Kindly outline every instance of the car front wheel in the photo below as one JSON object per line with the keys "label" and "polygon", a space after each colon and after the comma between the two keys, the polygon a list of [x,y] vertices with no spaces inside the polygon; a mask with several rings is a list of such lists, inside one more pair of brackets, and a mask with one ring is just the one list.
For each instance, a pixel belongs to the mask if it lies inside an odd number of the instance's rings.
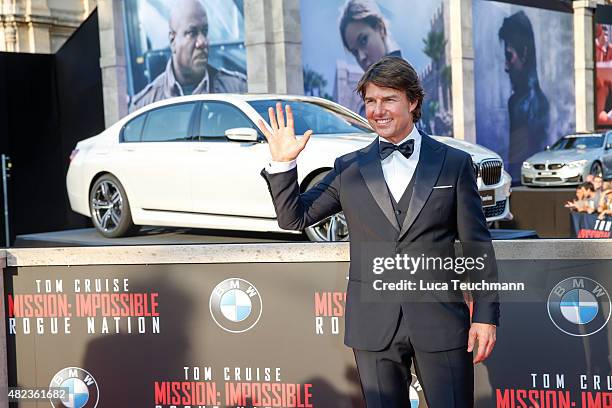
{"label": "car front wheel", "polygon": [[[316,242],[328,242],[347,241],[349,240],[348,227],[343,212],[339,212],[305,229],[305,233],[310,240]],[[326,171],[314,177],[307,185],[306,190],[311,188],[324,178],[327,173]]]}
{"label": "car front wheel", "polygon": [[136,234],[139,228],[133,224],[128,200],[125,191],[117,178],[109,174],[105,174],[98,178],[91,188],[89,204],[93,223],[97,230],[104,236],[108,238],[114,238]]}
{"label": "car front wheel", "polygon": [[602,177],[603,175],[603,169],[600,163],[595,161],[591,167],[590,174],[594,176],[597,176]]}

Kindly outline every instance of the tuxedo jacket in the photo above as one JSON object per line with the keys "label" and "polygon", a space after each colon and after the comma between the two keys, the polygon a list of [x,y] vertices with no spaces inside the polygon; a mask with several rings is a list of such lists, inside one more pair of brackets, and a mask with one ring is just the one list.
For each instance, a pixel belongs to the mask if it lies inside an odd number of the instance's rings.
{"label": "tuxedo jacket", "polygon": [[[482,255],[483,247],[487,251],[485,267],[478,277],[490,281],[497,281],[496,263],[477,185],[471,158],[469,154],[441,143],[422,133],[420,156],[414,175],[413,191],[403,225],[399,225],[382,170],[378,137],[366,147],[337,158],[331,171],[316,185],[301,194],[296,169],[270,175],[264,170],[260,173],[266,180],[273,200],[279,227],[290,230],[301,230],[340,211],[344,212],[350,236],[350,262],[345,321],[345,344],[356,349],[375,351],[386,348],[395,334],[402,311],[410,328],[410,340],[414,347],[427,351],[443,351],[466,346],[470,322],[469,310],[460,291],[450,290],[439,296],[423,301],[387,301],[374,302],[365,296],[363,288],[370,288],[375,277],[369,259],[364,259],[364,249],[378,245],[381,251],[391,254],[400,253],[411,245],[427,245],[433,251],[445,256],[447,248],[452,248],[456,241],[478,244],[465,250],[462,256]],[[496,291],[473,293],[472,321],[497,325],[499,321],[499,304]]]}

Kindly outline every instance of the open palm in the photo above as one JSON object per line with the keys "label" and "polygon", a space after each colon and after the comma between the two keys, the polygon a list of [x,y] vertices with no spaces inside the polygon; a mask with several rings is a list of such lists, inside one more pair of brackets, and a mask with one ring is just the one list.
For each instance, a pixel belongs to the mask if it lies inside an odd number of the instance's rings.
{"label": "open palm", "polygon": [[285,119],[285,114],[282,109],[282,105],[279,101],[276,105],[276,112],[271,106],[268,110],[271,131],[266,125],[263,120],[259,120],[259,126],[268,142],[272,160],[282,162],[295,160],[305,146],[313,132],[310,130],[306,131],[303,136],[299,140],[295,135],[293,114],[290,106],[286,104],[286,122]]}

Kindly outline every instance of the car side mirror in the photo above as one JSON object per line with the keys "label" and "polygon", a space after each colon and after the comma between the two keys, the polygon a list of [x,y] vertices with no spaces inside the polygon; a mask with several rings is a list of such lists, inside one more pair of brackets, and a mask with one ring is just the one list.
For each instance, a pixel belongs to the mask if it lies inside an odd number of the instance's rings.
{"label": "car side mirror", "polygon": [[258,134],[256,130],[251,128],[232,128],[225,131],[225,136],[230,140],[234,141],[253,142],[258,142]]}
{"label": "car side mirror", "polygon": [[547,150],[550,150],[550,146],[548,144],[545,149],[545,150],[549,151]]}
{"label": "car side mirror", "polygon": [[606,146],[606,150],[608,150],[612,149],[612,142],[608,143]]}

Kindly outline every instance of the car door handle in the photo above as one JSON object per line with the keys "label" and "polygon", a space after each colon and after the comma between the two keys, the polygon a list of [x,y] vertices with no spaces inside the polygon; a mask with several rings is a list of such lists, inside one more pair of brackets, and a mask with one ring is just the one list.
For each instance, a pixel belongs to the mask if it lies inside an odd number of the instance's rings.
{"label": "car door handle", "polygon": [[136,150],[133,148],[124,148],[124,151],[129,152],[133,152]]}
{"label": "car door handle", "polygon": [[194,151],[201,152],[207,152],[208,150],[207,148],[199,147],[194,149],[196,150]]}

